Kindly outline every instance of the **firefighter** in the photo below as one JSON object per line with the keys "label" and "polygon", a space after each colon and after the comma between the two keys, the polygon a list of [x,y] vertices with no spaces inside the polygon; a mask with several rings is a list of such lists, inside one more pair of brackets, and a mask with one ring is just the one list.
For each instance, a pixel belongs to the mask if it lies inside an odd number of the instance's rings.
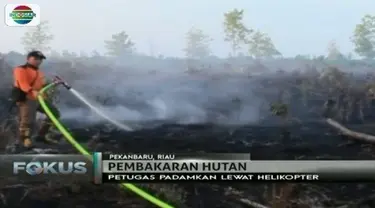
{"label": "firefighter", "polygon": [[[45,114],[38,102],[37,97],[40,91],[47,84],[44,74],[39,67],[46,58],[41,51],[33,51],[27,54],[27,63],[23,65],[16,67],[13,72],[14,78],[14,85],[12,95],[14,101],[18,108],[18,135],[20,144],[27,148],[32,147],[32,137],[34,132],[36,121],[36,116],[37,112]],[[47,117],[43,121],[38,132],[36,139],[48,143],[57,143],[58,141],[53,139],[49,132],[52,125],[51,121]],[[60,114],[57,108],[52,103],[47,101],[47,104],[53,114],[59,119]]]}

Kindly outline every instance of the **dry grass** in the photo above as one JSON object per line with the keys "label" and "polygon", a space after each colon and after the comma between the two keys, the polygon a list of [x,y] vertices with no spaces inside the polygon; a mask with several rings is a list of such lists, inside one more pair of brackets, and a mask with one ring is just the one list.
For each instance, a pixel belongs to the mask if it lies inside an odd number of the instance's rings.
{"label": "dry grass", "polygon": [[269,195],[269,199],[270,205],[271,208],[288,208],[290,205],[290,203],[293,191],[296,185],[297,184],[293,184],[289,183],[287,184],[279,184],[281,185],[276,184],[272,184],[271,195]]}
{"label": "dry grass", "polygon": [[17,184],[0,186],[0,207],[6,206],[13,207],[30,207],[28,203],[36,202],[40,203],[47,202],[57,205],[62,208],[69,207],[112,207],[114,208],[129,207],[139,208],[144,207],[151,207],[149,203],[139,198],[128,192],[118,191],[115,186],[109,184],[105,184],[101,186],[94,185],[90,183],[71,180],[64,181],[52,180],[44,183],[30,184]]}
{"label": "dry grass", "polygon": [[169,202],[177,207],[185,207],[187,196],[187,192],[177,184],[139,184],[140,187],[147,189],[153,192],[157,196],[162,198],[163,199],[168,199],[168,203]]}
{"label": "dry grass", "polygon": [[0,152],[4,152],[6,148],[7,145],[15,138],[15,134],[13,130],[12,132],[12,127],[13,119],[6,119],[8,120],[4,120],[0,125]]}
{"label": "dry grass", "polygon": [[248,196],[243,192],[231,187],[227,187],[225,195],[239,202],[247,207],[254,208],[287,208],[291,207],[292,195],[295,188],[296,184],[287,183],[289,184],[266,184],[263,189],[264,191],[261,198],[265,203],[263,204],[256,202],[255,198]]}

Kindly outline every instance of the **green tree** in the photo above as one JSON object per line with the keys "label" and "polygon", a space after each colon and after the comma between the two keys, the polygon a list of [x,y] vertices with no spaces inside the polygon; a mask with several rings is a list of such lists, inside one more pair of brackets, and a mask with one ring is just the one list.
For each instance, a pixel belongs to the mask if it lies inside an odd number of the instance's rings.
{"label": "green tree", "polygon": [[105,41],[105,47],[107,50],[107,54],[111,56],[117,57],[126,54],[130,54],[134,52],[134,45],[135,45],[130,38],[128,34],[127,35],[125,31],[122,31],[122,32],[115,34],[112,35],[112,39],[110,40]]}
{"label": "green tree", "polygon": [[246,37],[253,31],[249,29],[244,25],[243,20],[244,10],[241,10],[235,9],[233,10],[228,12],[224,14],[224,24],[225,41],[230,43],[232,52],[232,56],[236,56],[239,49],[241,49],[241,45],[245,44],[247,42]]}
{"label": "green tree", "polygon": [[327,59],[331,60],[335,60],[342,59],[344,58],[343,54],[340,52],[339,47],[335,41],[333,40],[329,42],[327,49],[328,54],[327,55]]}
{"label": "green tree", "polygon": [[281,55],[281,53],[277,50],[272,41],[270,37],[265,33],[258,31],[256,31],[251,37],[248,41],[249,49],[249,54],[254,57],[256,58],[260,58],[271,57]]}
{"label": "green tree", "polygon": [[85,58],[89,57],[88,56],[87,52],[86,52],[82,50],[79,52],[79,57]]}
{"label": "green tree", "polygon": [[366,15],[361,19],[361,23],[356,25],[352,39],[353,44],[354,43],[355,47],[355,51],[359,56],[364,57],[369,59],[373,59],[375,56],[375,16],[367,15]]}
{"label": "green tree", "polygon": [[54,58],[61,58],[61,54],[57,51],[55,50],[51,50],[49,56],[49,57]]}
{"label": "green tree", "polygon": [[211,52],[210,48],[210,44],[212,40],[208,35],[204,34],[204,32],[200,29],[195,28],[193,27],[187,32],[186,37],[186,47],[184,50],[186,57],[196,59],[201,59],[209,56]]}
{"label": "green tree", "polygon": [[101,55],[97,50],[93,50],[91,53],[91,57],[101,57]]}
{"label": "green tree", "polygon": [[50,29],[48,21],[42,21],[39,25],[34,28],[32,28],[27,32],[26,32],[22,38],[22,45],[23,45],[26,52],[29,52],[33,50],[39,50],[44,52],[50,50],[49,44],[50,44],[54,37],[53,35],[49,33],[49,29]]}
{"label": "green tree", "polygon": [[68,51],[69,50],[63,50],[61,54],[63,58],[70,59],[74,59],[78,57],[77,53]]}
{"label": "green tree", "polygon": [[350,51],[346,56],[346,59],[351,60],[353,59],[353,55]]}
{"label": "green tree", "polygon": [[312,59],[311,55],[303,55],[299,54],[295,56],[295,59],[298,60],[311,60]]}

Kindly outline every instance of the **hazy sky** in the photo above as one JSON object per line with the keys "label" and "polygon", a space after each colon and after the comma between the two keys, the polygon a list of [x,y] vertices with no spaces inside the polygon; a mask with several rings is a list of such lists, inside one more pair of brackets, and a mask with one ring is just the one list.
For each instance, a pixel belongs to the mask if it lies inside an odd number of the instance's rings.
{"label": "hazy sky", "polygon": [[[98,0],[69,0],[59,1],[37,0],[23,0],[22,3],[28,3],[39,4],[41,8],[41,18],[50,22],[55,39],[52,44],[53,49],[60,51],[65,49],[76,52],[83,51],[89,52],[96,49],[100,52],[104,52],[103,40],[111,38],[111,34],[125,30],[136,42],[138,50],[145,53],[163,54],[169,56],[183,56],[185,32],[191,27],[195,26],[202,29],[213,38],[212,49],[216,55],[225,56],[229,53],[229,47],[223,40],[222,24],[224,12],[236,8],[245,10],[245,22],[249,27],[256,28],[269,34],[277,47],[285,56],[294,56],[298,54],[311,54],[316,55],[325,54],[328,42],[333,39],[338,43],[342,52],[347,53],[352,51],[353,47],[349,40],[355,26],[364,14],[375,14],[375,0],[249,0]],[[4,14],[2,16],[3,27],[0,28],[0,51],[4,52],[11,50],[21,51],[20,38],[28,28],[12,28],[4,25]],[[18,3],[13,1],[6,0],[1,3]]]}

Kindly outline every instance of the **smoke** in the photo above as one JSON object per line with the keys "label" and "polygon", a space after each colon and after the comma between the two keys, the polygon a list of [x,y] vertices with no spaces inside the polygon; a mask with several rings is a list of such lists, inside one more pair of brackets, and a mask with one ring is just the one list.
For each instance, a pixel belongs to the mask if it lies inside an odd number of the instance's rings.
{"label": "smoke", "polygon": [[[116,71],[107,71],[106,75],[99,73],[95,77],[95,71],[86,76],[82,76],[71,85],[81,93],[103,112],[113,119],[128,124],[139,124],[153,122],[187,124],[194,124],[209,123],[225,125],[237,125],[253,123],[258,121],[260,116],[259,110],[263,103],[261,98],[256,96],[253,92],[255,88],[255,78],[249,78],[246,76],[228,76],[224,74],[218,77],[207,75],[191,75],[181,72],[162,72],[150,74],[142,72],[130,74],[129,71],[116,69]],[[80,122],[93,123],[103,122],[102,119],[85,106],[76,102],[73,97],[68,94],[62,93],[59,104],[62,114],[62,119],[69,121],[73,121],[79,119]],[[69,74],[62,76],[69,82]]]}

